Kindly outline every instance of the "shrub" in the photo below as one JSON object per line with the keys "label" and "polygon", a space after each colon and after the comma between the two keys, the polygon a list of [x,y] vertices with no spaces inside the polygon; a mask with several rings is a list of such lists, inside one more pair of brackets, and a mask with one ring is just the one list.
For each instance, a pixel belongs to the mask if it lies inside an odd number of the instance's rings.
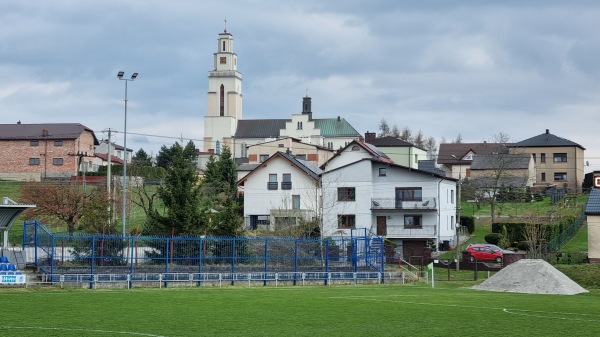
{"label": "shrub", "polygon": [[475,221],[474,217],[468,216],[461,216],[461,226],[467,227],[470,235],[471,234],[474,233],[475,229]]}
{"label": "shrub", "polygon": [[529,249],[529,243],[525,241],[521,241],[517,243],[516,246],[519,250],[528,251]]}
{"label": "shrub", "polygon": [[497,233],[491,233],[486,235],[485,234],[484,240],[485,238],[486,243],[497,245],[499,245],[498,244],[502,237],[502,235]]}

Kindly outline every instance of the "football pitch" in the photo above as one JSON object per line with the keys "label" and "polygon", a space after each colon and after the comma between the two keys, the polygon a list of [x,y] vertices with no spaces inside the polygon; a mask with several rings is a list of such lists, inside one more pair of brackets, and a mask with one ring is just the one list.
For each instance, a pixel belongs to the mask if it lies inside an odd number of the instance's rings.
{"label": "football pitch", "polygon": [[403,285],[340,285],[336,286],[276,287],[178,288],[160,289],[99,290],[30,288],[26,289],[0,289],[0,335],[5,336],[195,336],[478,336],[600,336],[600,291],[574,296],[518,294],[476,291],[468,289],[439,286],[434,289],[425,286]]}

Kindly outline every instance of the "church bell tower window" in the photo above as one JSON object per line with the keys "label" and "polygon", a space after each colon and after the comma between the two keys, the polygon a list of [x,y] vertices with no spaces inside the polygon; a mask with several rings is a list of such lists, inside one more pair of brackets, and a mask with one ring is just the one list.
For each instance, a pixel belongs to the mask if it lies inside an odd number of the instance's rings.
{"label": "church bell tower window", "polygon": [[225,85],[221,84],[220,89],[220,116],[224,116],[224,102],[225,98],[224,97],[224,86]]}

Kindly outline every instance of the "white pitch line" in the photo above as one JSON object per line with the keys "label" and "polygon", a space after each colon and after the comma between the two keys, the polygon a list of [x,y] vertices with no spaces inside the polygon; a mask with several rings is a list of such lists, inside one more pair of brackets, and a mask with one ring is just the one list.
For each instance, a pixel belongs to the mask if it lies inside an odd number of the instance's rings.
{"label": "white pitch line", "polygon": [[[371,298],[374,296],[347,296],[343,297],[329,297],[333,299],[345,299],[367,301],[398,303],[419,305],[432,306],[463,308],[490,310],[500,310],[505,313],[509,314],[545,318],[555,318],[565,320],[579,321],[596,322],[600,322],[600,315],[594,314],[579,313],[559,312],[553,312],[519,309],[511,309],[496,307],[492,307],[472,306],[456,304],[451,304],[429,303],[425,302],[403,301]],[[550,315],[569,315],[595,318],[597,319],[588,319],[563,317],[547,316]],[[395,296],[415,296],[413,295],[392,295]],[[521,312],[523,313],[517,313],[516,311]]]}
{"label": "white pitch line", "polygon": [[8,329],[31,330],[44,330],[67,331],[86,332],[110,334],[114,334],[129,335],[151,337],[166,337],[168,336],[160,335],[134,332],[120,331],[106,330],[94,329],[72,328],[48,327],[24,326],[9,326],[3,325],[3,329]]}

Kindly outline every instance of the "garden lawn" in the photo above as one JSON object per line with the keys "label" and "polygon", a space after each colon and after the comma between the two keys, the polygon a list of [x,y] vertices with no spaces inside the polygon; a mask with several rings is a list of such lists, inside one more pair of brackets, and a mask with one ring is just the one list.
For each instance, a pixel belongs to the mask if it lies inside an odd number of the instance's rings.
{"label": "garden lawn", "polygon": [[456,288],[435,288],[401,285],[348,286],[267,287],[191,288],[113,290],[0,289],[0,299],[4,308],[0,320],[2,335],[13,336],[212,336],[396,336],[403,335],[424,336],[600,336],[600,292],[573,296],[516,294],[487,292]]}

